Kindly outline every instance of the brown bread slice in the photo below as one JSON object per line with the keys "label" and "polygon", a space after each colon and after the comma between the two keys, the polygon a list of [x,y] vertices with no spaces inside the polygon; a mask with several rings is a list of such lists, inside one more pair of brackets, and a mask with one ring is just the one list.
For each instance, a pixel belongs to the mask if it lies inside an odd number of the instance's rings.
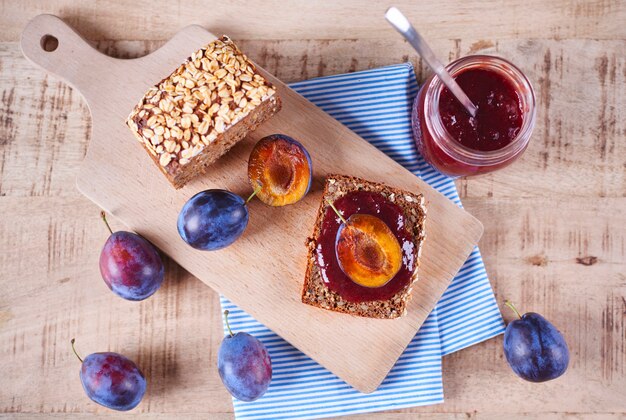
{"label": "brown bread slice", "polygon": [[[411,295],[412,285],[417,279],[417,269],[422,245],[425,238],[425,231],[424,227],[426,212],[423,195],[411,193],[382,184],[350,176],[332,174],[327,176],[321,204],[319,209],[312,236],[307,240],[308,254],[307,268],[302,293],[302,302],[320,308],[360,316],[373,318],[388,319],[398,318],[406,313],[406,307]],[[400,207],[405,214],[407,221],[407,227],[413,235],[418,258],[415,271],[411,282],[403,289],[394,295],[391,299],[356,303],[346,301],[341,296],[327,288],[322,278],[315,256],[317,243],[328,205],[327,200],[334,201],[349,192],[358,190],[380,193]]]}
{"label": "brown bread slice", "polygon": [[197,51],[160,83],[149,89],[128,117],[127,124],[137,139],[141,143],[157,166],[175,188],[180,188],[193,178],[198,175],[263,122],[271,117],[281,109],[281,102],[275,87],[259,73],[255,66],[226,35]]}

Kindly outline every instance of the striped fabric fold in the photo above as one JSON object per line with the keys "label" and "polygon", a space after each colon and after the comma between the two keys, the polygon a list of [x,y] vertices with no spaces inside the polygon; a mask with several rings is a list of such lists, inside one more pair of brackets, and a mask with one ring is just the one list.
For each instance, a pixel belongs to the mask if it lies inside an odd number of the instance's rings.
{"label": "striped fabric fold", "polygon": [[[267,347],[272,359],[273,375],[270,387],[265,395],[257,401],[248,403],[233,399],[236,419],[310,419],[394,409],[439,403],[443,402],[443,394],[441,364],[441,347],[436,312],[431,314],[377,391],[371,394],[362,394],[296,349],[226,299],[221,297],[222,308],[230,310],[229,319],[232,328],[238,331],[245,331],[260,339]],[[224,334],[228,334],[225,327]]]}
{"label": "striped fabric fold", "polygon": [[[475,248],[450,286],[378,390],[371,394],[361,394],[295,348],[223,297],[220,298],[222,308],[230,310],[229,320],[232,328],[238,331],[246,331],[258,337],[268,348],[273,362],[273,378],[268,392],[259,400],[249,403],[233,399],[236,419],[309,419],[396,409],[443,402],[441,357],[503,333],[504,325],[478,248]],[[292,84],[292,88],[459,205],[461,204],[453,179],[439,173],[422,159],[416,149],[411,135],[410,116],[412,103],[418,89],[412,64],[407,63],[348,74],[325,77]]]}

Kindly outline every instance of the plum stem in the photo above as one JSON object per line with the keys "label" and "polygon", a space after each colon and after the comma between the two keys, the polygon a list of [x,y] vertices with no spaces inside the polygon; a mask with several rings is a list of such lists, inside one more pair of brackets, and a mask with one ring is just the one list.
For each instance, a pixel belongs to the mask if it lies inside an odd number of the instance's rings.
{"label": "plum stem", "polygon": [[224,313],[224,319],[228,330],[231,337],[234,337],[234,335],[230,327],[228,320],[229,311],[227,310],[225,310]]}
{"label": "plum stem", "polygon": [[328,198],[326,201],[328,201],[327,202],[337,215],[343,223],[347,225],[347,223],[346,219],[342,216],[338,210],[334,205]]}
{"label": "plum stem", "polygon": [[517,316],[521,319],[522,317],[519,312],[516,308],[510,301],[506,300],[505,303],[506,307],[507,306],[514,311]]}
{"label": "plum stem", "polygon": [[113,232],[106,218],[106,215],[104,211],[101,211],[101,217],[105,224],[111,234],[113,234]]}
{"label": "plum stem", "polygon": [[246,206],[252,198],[262,189],[262,185],[260,184],[259,183],[253,192],[247,199],[245,202]]}
{"label": "plum stem", "polygon": [[75,338],[72,338],[71,341],[71,346],[74,353],[79,360],[83,363],[83,359],[79,356],[75,348]]}

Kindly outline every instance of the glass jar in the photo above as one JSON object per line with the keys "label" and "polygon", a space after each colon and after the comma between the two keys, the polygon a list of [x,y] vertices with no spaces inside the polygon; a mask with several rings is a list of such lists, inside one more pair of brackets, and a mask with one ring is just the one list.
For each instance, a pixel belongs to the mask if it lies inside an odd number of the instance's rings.
{"label": "glass jar", "polygon": [[518,96],[522,113],[522,124],[518,133],[509,143],[497,150],[483,151],[467,147],[451,136],[444,126],[440,113],[439,98],[445,86],[438,77],[432,76],[426,80],[414,101],[412,112],[412,124],[413,136],[418,148],[424,159],[442,173],[451,176],[461,176],[476,175],[494,171],[508,165],[518,158],[527,147],[535,124],[536,116],[535,95],[531,84],[522,72],[511,63],[501,58],[484,55],[475,55],[461,58],[449,64],[446,69],[455,77],[468,69],[481,69],[496,72],[511,83]]}

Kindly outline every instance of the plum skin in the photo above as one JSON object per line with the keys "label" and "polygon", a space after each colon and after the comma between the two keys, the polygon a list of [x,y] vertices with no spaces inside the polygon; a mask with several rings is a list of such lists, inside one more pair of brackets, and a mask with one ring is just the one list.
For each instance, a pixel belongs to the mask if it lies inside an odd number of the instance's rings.
{"label": "plum skin", "polygon": [[230,245],[242,235],[248,225],[249,215],[245,200],[239,196],[227,190],[213,189],[199,192],[186,202],[179,214],[177,225],[178,231],[182,239],[188,244],[196,249],[212,251],[221,249]]}
{"label": "plum skin", "polygon": [[[262,202],[271,206],[284,206],[298,202],[309,192],[312,181],[312,164],[310,154],[300,142],[288,136],[281,134],[274,134],[265,137],[258,141],[250,155],[248,165],[248,178],[253,189],[261,184],[261,189],[257,195]],[[285,168],[284,163],[288,164],[290,176],[288,186],[276,184],[277,180],[288,181],[284,177],[288,174],[283,171],[275,171]],[[279,166],[273,166],[279,162]]]}
{"label": "plum skin", "polygon": [[560,332],[548,321],[542,316],[536,313],[526,313],[519,319],[512,321],[506,328],[503,344],[505,356],[510,366],[517,375],[526,380],[533,382],[542,382],[554,379],[562,375],[567,369],[569,362],[569,351],[565,340]]}
{"label": "plum skin", "polygon": [[228,391],[237,399],[248,402],[256,400],[266,393],[271,381],[272,375],[271,359],[265,345],[255,337],[245,332],[239,332],[231,336],[226,336],[221,344],[218,355],[218,371],[221,379]]}
{"label": "plum skin", "polygon": [[120,354],[111,352],[94,353],[87,356],[83,361],[80,373],[81,382],[88,397],[93,401],[108,408],[120,411],[127,411],[136,407],[142,399],[146,390],[146,380],[142,372],[133,361]]}
{"label": "plum skin", "polygon": [[108,287],[116,294],[125,299],[135,301],[143,300],[155,293],[160,287],[164,278],[164,267],[161,257],[153,245],[142,237],[132,232],[120,231],[111,234],[105,243],[100,255],[99,265],[101,274]]}

